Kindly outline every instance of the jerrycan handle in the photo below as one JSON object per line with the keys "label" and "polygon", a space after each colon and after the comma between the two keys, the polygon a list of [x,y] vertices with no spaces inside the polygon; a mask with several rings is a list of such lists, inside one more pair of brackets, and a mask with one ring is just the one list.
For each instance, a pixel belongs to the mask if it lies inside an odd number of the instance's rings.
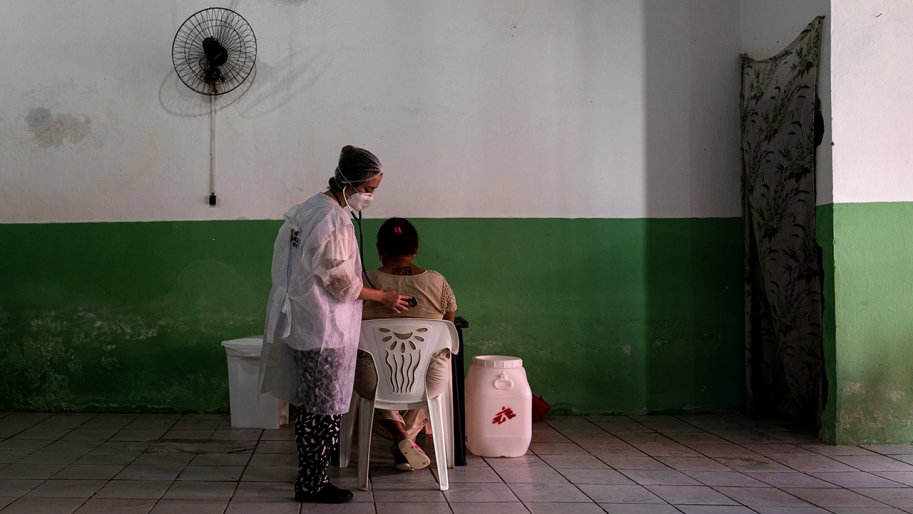
{"label": "jerrycan handle", "polygon": [[501,390],[508,390],[513,388],[514,383],[508,376],[505,372],[501,372],[498,376],[493,382],[493,388]]}

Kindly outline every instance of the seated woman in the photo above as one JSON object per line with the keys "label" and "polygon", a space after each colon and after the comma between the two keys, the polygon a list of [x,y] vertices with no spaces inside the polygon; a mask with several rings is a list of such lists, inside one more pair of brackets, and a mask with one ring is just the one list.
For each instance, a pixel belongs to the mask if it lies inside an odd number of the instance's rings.
{"label": "seated woman", "polygon": [[[382,265],[379,269],[365,271],[369,282],[378,289],[394,289],[402,295],[413,297],[417,302],[405,313],[395,314],[381,304],[374,302],[364,302],[362,318],[366,320],[379,318],[400,317],[442,319],[453,322],[457,306],[455,296],[450,286],[440,273],[418,267],[413,262],[419,248],[417,231],[408,220],[400,218],[390,218],[383,223],[378,232],[376,245]],[[427,417],[423,409],[400,411],[391,411],[376,409],[375,414],[375,431],[393,440],[392,451],[396,470],[407,471],[425,468],[431,461],[414,441],[427,422]],[[433,355],[426,378],[426,388],[429,398],[438,395],[450,384],[450,351],[443,350]],[[359,351],[356,373],[356,386],[360,392],[373,392],[377,382],[376,372],[370,354]]]}

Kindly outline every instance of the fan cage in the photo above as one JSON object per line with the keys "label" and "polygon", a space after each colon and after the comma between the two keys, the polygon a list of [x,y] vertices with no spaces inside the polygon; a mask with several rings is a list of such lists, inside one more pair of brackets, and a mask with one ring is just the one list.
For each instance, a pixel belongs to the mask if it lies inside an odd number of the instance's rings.
{"label": "fan cage", "polygon": [[[192,15],[179,27],[174,39],[172,53],[174,67],[178,76],[187,87],[202,94],[217,95],[232,91],[244,82],[253,70],[257,49],[256,38],[250,25],[245,18],[233,10],[222,8],[206,8]],[[214,80],[209,79],[214,74],[203,49],[203,40],[212,37],[227,51],[228,60],[218,68],[218,78]]]}

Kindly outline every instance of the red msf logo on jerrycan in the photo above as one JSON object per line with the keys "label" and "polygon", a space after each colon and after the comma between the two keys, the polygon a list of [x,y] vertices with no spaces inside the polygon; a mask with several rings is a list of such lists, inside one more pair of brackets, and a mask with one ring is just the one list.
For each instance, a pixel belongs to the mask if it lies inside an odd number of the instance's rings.
{"label": "red msf logo on jerrycan", "polygon": [[502,409],[496,414],[492,420],[492,424],[501,424],[508,420],[515,418],[516,416],[510,407],[502,407]]}
{"label": "red msf logo on jerrycan", "polygon": [[466,447],[472,454],[485,457],[515,457],[524,455],[528,449],[531,438],[532,408],[532,395],[521,359],[517,357],[492,355],[474,357],[467,373],[465,388],[466,410]]}

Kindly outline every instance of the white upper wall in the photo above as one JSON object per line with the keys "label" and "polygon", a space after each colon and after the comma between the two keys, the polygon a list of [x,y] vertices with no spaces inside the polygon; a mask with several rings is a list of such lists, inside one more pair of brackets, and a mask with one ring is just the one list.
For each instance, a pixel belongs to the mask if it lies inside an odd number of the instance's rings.
{"label": "white upper wall", "polygon": [[362,145],[378,154],[387,170],[370,217],[739,217],[738,88],[739,5],[731,0],[500,0],[382,0],[238,1],[222,4],[237,10],[251,23],[259,42],[256,78],[244,94],[216,100],[216,209],[206,205],[209,188],[209,123],[207,98],[192,94],[174,75],[170,56],[173,35],[185,17],[211,4],[198,1],[4,0],[0,22],[0,196],[0,222],[278,218],[289,206],[324,188],[343,144]]}
{"label": "white upper wall", "polygon": [[756,60],[762,60],[774,56],[787,47],[816,16],[826,16],[822,28],[820,62],[818,72],[818,93],[822,106],[822,112],[825,122],[825,130],[822,143],[816,151],[817,182],[817,205],[827,204],[833,201],[831,137],[832,130],[831,111],[831,73],[830,0],[740,0],[741,20],[741,52]]}
{"label": "white upper wall", "polygon": [[832,61],[833,78],[834,202],[843,203],[913,201],[913,91],[913,32],[913,3],[909,0],[833,0],[833,38]]}

